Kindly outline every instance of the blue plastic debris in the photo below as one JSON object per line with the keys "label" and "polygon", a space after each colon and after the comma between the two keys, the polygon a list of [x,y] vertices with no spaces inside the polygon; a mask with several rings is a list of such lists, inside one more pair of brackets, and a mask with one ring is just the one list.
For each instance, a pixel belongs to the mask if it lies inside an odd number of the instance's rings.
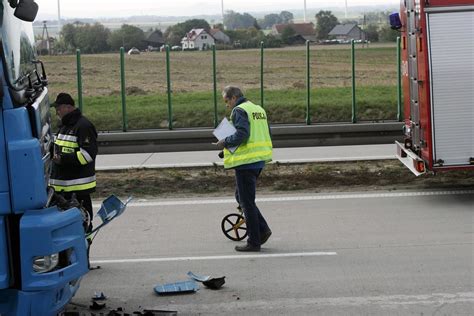
{"label": "blue plastic debris", "polygon": [[205,276],[197,275],[190,271],[187,274],[190,278],[196,280],[194,281],[203,282],[207,281],[212,277],[210,276]]}
{"label": "blue plastic debris", "polygon": [[162,295],[172,294],[189,293],[195,292],[200,289],[199,288],[198,284],[193,280],[188,280],[190,281],[184,281],[166,284],[160,285],[161,284],[156,285],[154,289],[157,294]]}
{"label": "blue plastic debris", "polygon": [[90,234],[94,233],[109,223],[115,218],[121,215],[125,211],[127,204],[133,199],[130,196],[124,204],[119,198],[118,199],[115,195],[111,195],[103,201],[101,207],[97,213],[97,216],[101,217],[102,223],[94,229]]}

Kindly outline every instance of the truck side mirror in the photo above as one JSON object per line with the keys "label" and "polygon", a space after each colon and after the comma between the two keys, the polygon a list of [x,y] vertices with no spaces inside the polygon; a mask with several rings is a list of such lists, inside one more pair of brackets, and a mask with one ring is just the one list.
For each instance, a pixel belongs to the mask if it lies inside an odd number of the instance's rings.
{"label": "truck side mirror", "polygon": [[[35,0],[19,0],[17,4],[14,12],[14,16],[23,21],[29,22],[33,22],[36,17],[38,10],[38,5],[33,1]],[[11,5],[17,1],[11,1],[10,4]]]}
{"label": "truck side mirror", "polygon": [[402,25],[399,13],[392,13],[389,17],[390,21],[391,29],[396,30],[398,30],[402,28]]}

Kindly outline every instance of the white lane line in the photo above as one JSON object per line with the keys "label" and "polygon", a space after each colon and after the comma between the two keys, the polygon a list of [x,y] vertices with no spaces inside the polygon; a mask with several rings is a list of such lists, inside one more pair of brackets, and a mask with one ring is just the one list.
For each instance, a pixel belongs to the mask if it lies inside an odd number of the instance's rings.
{"label": "white lane line", "polygon": [[125,259],[96,260],[91,261],[91,263],[96,264],[102,264],[125,263],[138,263],[161,262],[193,261],[214,260],[225,260],[248,259],[253,259],[276,258],[303,257],[326,256],[334,256],[338,254],[335,252],[303,252],[299,253],[286,253],[270,254],[260,253],[245,255],[236,255],[214,256],[179,257],[157,258],[147,258]]}
{"label": "white lane line", "polygon": [[[381,198],[397,198],[410,197],[433,196],[460,195],[474,195],[474,190],[450,190],[448,191],[436,191],[414,192],[372,193],[348,194],[313,195],[303,196],[271,197],[257,198],[256,202],[285,202],[302,201],[325,200],[354,199]],[[230,198],[226,199],[193,199],[185,200],[143,201],[133,201],[127,205],[133,207],[164,206],[195,205],[222,204],[234,204],[236,203],[234,198]],[[100,207],[100,204],[94,204],[94,207]]]}

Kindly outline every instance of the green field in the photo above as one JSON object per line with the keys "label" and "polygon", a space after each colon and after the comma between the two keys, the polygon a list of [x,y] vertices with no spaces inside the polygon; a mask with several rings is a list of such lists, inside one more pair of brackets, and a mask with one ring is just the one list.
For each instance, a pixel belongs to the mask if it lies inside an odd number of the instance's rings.
{"label": "green field", "polygon": [[[211,127],[214,123],[214,106],[212,64],[212,52],[170,52],[173,127]],[[266,49],[264,53],[264,104],[272,123],[305,123],[307,100],[306,79],[306,51],[303,46],[283,49]],[[352,116],[351,77],[351,55],[350,46],[311,46],[311,121],[315,123],[327,122],[350,121]],[[127,96],[126,100],[129,129],[168,128],[168,109],[165,53],[151,52],[138,55],[126,56],[125,61]],[[396,51],[394,45],[365,48],[356,47],[356,84],[357,116],[358,120],[370,121],[395,120],[397,112],[397,68]],[[122,128],[122,108],[120,90],[120,55],[116,54],[82,55],[84,111],[94,122],[100,130],[116,130]],[[218,113],[219,119],[226,113],[220,95],[222,88],[229,84],[241,86],[249,99],[260,104],[260,50],[229,50],[217,52],[217,71]],[[43,56],[49,79],[52,97],[63,90],[77,96],[76,56]]]}

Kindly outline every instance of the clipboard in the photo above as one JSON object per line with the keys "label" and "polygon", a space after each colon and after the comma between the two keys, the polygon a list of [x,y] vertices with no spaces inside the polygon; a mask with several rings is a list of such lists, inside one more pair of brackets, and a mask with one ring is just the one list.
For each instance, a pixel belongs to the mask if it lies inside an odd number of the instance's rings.
{"label": "clipboard", "polygon": [[[236,133],[237,130],[235,128],[228,120],[225,116],[223,119],[215,129],[214,128],[213,134],[219,141],[223,139]],[[235,146],[227,148],[233,154],[238,147],[239,146]]]}

